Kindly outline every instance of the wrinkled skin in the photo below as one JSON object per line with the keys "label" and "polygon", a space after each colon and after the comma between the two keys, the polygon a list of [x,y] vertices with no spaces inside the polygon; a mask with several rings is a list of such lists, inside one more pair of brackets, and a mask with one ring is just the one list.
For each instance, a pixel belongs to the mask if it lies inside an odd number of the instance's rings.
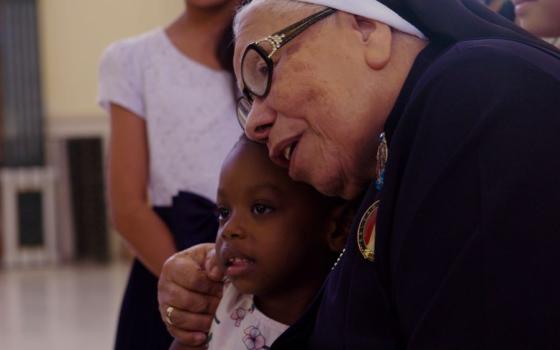
{"label": "wrinkled skin", "polygon": [[[355,197],[374,175],[375,158],[365,161],[371,155],[375,156],[378,135],[396,97],[396,90],[383,89],[392,83],[391,78],[367,65],[372,45],[357,28],[358,24],[354,16],[339,12],[315,24],[279,50],[273,58],[275,63],[271,88],[266,99],[256,98],[247,120],[246,133],[249,138],[267,144],[271,158],[274,162],[289,169],[290,178],[310,184],[323,194],[339,196],[349,200]],[[244,49],[247,45],[316,11],[275,17],[257,9],[247,14],[238,34],[234,59],[237,81],[240,82],[240,60]],[[390,31],[386,25],[368,27],[375,39],[389,37],[390,47]],[[284,151],[291,143],[296,145],[289,162],[284,156]],[[364,80],[373,82],[382,77],[388,85],[364,84]],[[377,48],[379,52],[386,52],[388,48]],[[338,43],[334,48],[332,42]]]}

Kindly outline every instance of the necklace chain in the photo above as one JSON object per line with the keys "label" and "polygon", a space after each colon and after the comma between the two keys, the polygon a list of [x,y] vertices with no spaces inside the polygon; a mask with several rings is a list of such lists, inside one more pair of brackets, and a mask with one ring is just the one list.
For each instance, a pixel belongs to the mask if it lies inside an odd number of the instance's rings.
{"label": "necklace chain", "polygon": [[334,269],[337,265],[341,259],[345,252],[346,248],[344,248],[339,255],[333,266],[332,265],[331,271],[334,270]]}

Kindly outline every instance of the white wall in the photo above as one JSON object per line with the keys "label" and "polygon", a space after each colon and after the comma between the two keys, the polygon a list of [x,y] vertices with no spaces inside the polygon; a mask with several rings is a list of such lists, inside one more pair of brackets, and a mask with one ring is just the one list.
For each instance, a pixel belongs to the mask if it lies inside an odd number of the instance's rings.
{"label": "white wall", "polygon": [[80,118],[85,121],[100,120],[105,116],[96,104],[97,82],[97,67],[100,56],[106,46],[115,40],[140,33],[155,27],[165,25],[179,15],[184,6],[184,0],[38,0],[38,11],[43,99],[45,114],[49,123],[79,122]]}

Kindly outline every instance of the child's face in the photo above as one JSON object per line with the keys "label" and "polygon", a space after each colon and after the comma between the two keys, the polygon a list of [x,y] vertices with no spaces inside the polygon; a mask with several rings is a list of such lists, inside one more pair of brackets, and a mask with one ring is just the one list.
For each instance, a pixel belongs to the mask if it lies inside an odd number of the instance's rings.
{"label": "child's face", "polygon": [[226,269],[226,274],[241,292],[262,296],[287,291],[291,288],[297,288],[311,279],[316,280],[317,276],[324,277],[325,264],[330,265],[332,253],[327,242],[328,219],[329,213],[324,197],[307,185],[294,182],[289,178],[286,171],[276,166],[269,160],[264,146],[247,142],[243,142],[236,146],[223,165],[218,192],[218,204],[220,225],[217,242],[217,250],[220,261]]}
{"label": "child's face", "polygon": [[544,37],[553,37],[560,36],[560,0],[514,0],[516,15],[516,19],[519,23],[521,27],[537,36]]}

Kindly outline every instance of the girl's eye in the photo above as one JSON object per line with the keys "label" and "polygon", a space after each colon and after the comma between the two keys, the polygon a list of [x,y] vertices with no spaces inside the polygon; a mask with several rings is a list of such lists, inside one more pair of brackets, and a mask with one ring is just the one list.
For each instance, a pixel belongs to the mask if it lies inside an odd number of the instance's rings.
{"label": "girl's eye", "polygon": [[253,204],[252,210],[253,214],[260,215],[268,214],[268,213],[272,212],[273,208],[263,204],[255,204],[254,206]]}
{"label": "girl's eye", "polygon": [[221,221],[227,220],[230,214],[230,210],[227,208],[223,207],[219,207],[218,206],[217,211],[218,220]]}

